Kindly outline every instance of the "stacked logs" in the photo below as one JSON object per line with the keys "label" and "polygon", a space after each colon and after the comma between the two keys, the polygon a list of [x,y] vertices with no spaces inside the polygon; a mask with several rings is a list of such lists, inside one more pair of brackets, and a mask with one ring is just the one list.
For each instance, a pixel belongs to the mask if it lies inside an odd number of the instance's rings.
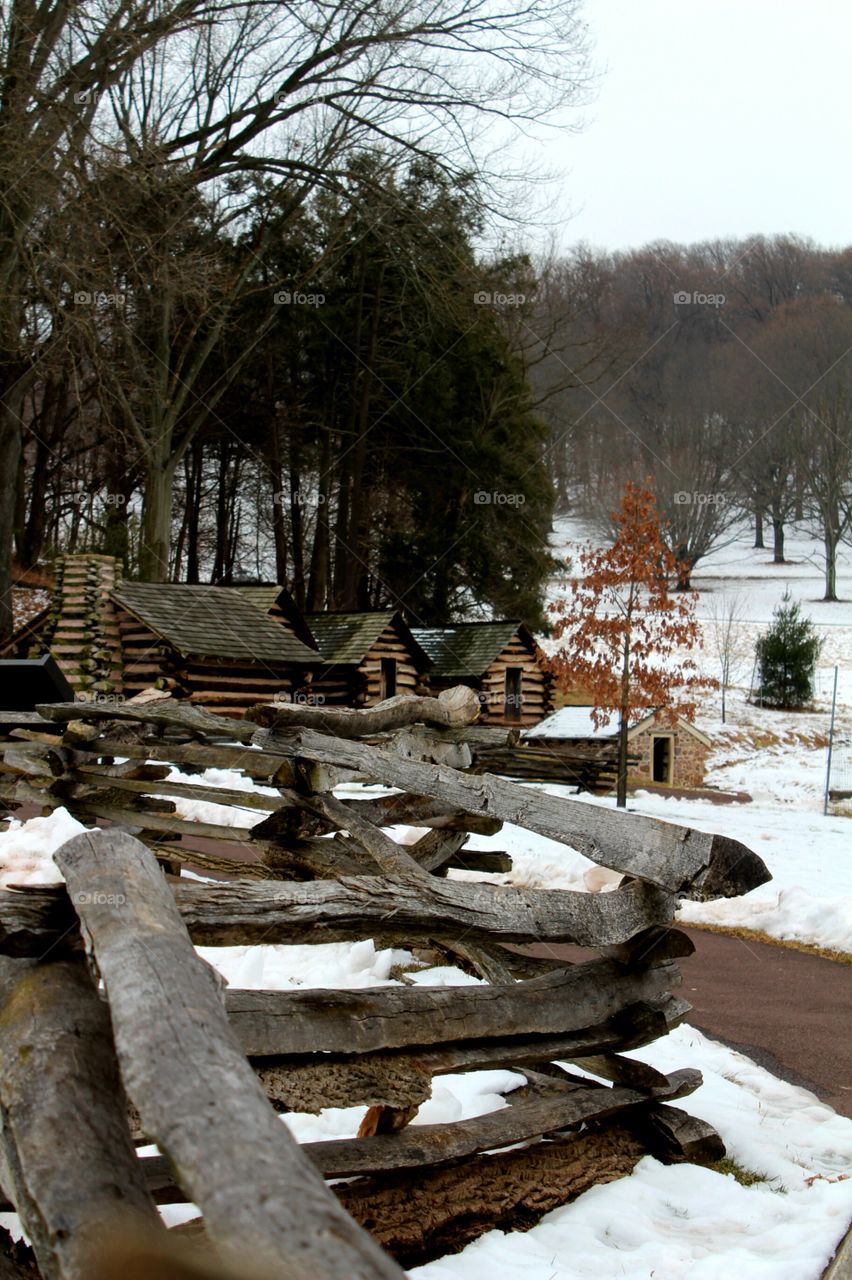
{"label": "stacked logs", "polygon": [[[0,893],[0,1094],[3,1191],[21,1216],[45,1277],[97,1274],[92,1259],[120,1208],[125,1238],[141,1231],[155,1253],[169,1250],[154,1205],[190,1200],[199,1206],[216,1276],[401,1277],[400,1270],[457,1248],[494,1225],[526,1224],[594,1183],[624,1175],[646,1151],[668,1160],[718,1159],[723,1146],[709,1125],[670,1104],[697,1088],[701,1074],[687,1068],[666,1075],[623,1054],[666,1033],[690,1008],[676,996],[678,958],[693,947],[671,924],[678,897],[743,893],[768,878],[760,858],[733,840],[548,796],[488,774],[466,774],[478,733],[476,694],[453,689],[435,700],[404,695],[362,712],[291,706],[255,708],[252,720],[232,720],[168,701],[138,705],[39,708],[65,731],[53,742],[27,730],[4,753],[9,801],[65,805],[86,823],[115,824],[72,840],[55,855],[65,886]],[[481,979],[476,985],[431,987],[408,982],[358,991],[224,991],[192,944],[317,943],[365,938],[461,966]],[[470,832],[496,833],[505,820],[583,852],[624,876],[619,888],[600,894],[520,889],[489,881],[489,860],[464,849]],[[411,1125],[436,1076],[490,1067],[510,1068],[526,1082],[500,1111],[449,1125]],[[274,1113],[353,1105],[368,1107],[358,1138],[296,1145]],[[196,771],[213,762],[275,789],[271,795],[168,780],[166,763]],[[173,810],[186,797],[243,806],[244,828],[190,821]],[[167,879],[158,863],[204,865],[218,880]],[[340,781],[384,784],[393,794],[335,795]],[[415,844],[402,844],[387,831],[399,822],[423,829]],[[131,1142],[144,1136],[169,1155],[138,1158]],[[451,865],[479,870],[477,882],[447,878]],[[592,951],[571,963],[557,949],[568,942]],[[536,958],[528,944],[543,942],[550,958]]]}

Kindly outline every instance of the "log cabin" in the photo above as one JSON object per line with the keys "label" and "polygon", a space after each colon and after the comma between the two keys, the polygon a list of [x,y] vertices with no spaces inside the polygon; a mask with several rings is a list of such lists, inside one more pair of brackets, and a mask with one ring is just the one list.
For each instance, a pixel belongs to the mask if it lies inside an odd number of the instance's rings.
{"label": "log cabin", "polygon": [[431,665],[430,657],[409,628],[398,610],[358,613],[314,613],[306,615],[305,622],[319,650],[324,665],[311,673],[299,697],[327,705],[359,707],[369,706],[397,694],[425,692],[425,679]]}
{"label": "log cabin", "polygon": [[[51,653],[77,696],[102,699],[130,697],[153,685],[208,708],[238,715],[257,702],[293,697],[311,670],[320,666],[322,661],[305,628],[299,635],[280,607],[274,617],[261,607],[261,597],[251,598],[245,591],[229,587],[121,582],[119,565],[112,556],[66,555],[58,560],[50,605],[18,631],[6,651],[9,656],[38,656]],[[275,587],[268,607],[274,610],[282,589]]]}
{"label": "log cabin", "polygon": [[429,674],[429,686],[433,694],[457,684],[465,684],[479,691],[482,708],[481,717],[483,723],[525,727],[538,723],[552,709],[552,678],[546,668],[544,656],[529,630],[523,623],[513,620],[495,622],[465,623],[439,628],[414,628],[412,634],[432,660],[433,665]]}
{"label": "log cabin", "polygon": [[[634,716],[628,730],[628,752],[632,760],[628,773],[628,783],[633,786],[652,784],[662,787],[686,789],[704,786],[707,756],[712,744],[708,737],[683,717],[677,716],[673,725],[667,716],[655,710]],[[616,716],[604,727],[596,729],[591,717],[592,706],[566,705],[524,734],[524,742],[536,747],[546,748],[557,756],[561,753],[569,755],[580,747],[610,753],[618,737],[618,724]]]}
{"label": "log cabin", "polygon": [[240,591],[228,587],[179,584],[124,583],[110,596],[117,611],[124,664],[124,690],[128,695],[156,682],[158,675],[175,694],[210,709],[238,715],[255,703],[293,697],[303,683],[306,671],[320,666],[321,658],[283,621],[267,615]]}

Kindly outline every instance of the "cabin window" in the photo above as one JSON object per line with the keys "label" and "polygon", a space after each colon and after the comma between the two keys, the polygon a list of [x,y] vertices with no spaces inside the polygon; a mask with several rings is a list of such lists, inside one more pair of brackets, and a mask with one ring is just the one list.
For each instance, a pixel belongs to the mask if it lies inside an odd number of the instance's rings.
{"label": "cabin window", "polygon": [[395,696],[397,689],[397,663],[396,659],[390,658],[381,658],[381,674],[380,701]]}
{"label": "cabin window", "polygon": [[670,785],[672,781],[673,747],[673,738],[669,735],[653,735],[652,740],[652,781]]}
{"label": "cabin window", "polygon": [[504,702],[505,718],[510,721],[519,721],[521,717],[522,693],[522,669],[509,667],[506,671],[505,680],[505,695]]}

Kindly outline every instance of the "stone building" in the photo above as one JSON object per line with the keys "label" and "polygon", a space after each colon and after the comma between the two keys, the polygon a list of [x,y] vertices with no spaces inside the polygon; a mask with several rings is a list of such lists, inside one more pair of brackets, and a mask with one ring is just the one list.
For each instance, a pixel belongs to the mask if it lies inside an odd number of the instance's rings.
{"label": "stone building", "polygon": [[[672,724],[667,715],[653,711],[633,719],[628,730],[628,753],[634,760],[628,774],[630,785],[649,783],[683,789],[703,787],[705,780],[706,760],[712,744],[706,735],[679,715]],[[605,727],[597,730],[591,720],[591,706],[565,706],[525,733],[524,738],[529,743],[550,748],[554,753],[581,745],[610,753],[618,735],[618,724],[615,718]]]}

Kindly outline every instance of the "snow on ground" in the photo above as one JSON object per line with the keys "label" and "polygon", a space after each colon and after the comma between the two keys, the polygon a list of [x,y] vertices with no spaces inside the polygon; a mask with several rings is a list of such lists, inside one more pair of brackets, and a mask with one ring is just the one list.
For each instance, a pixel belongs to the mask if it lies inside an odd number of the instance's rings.
{"label": "snow on ground", "polygon": [[394,965],[410,965],[413,961],[412,953],[399,949],[376,950],[372,939],[351,943],[330,943],[311,945],[264,945],[196,948],[200,955],[218,970],[230,986],[242,989],[261,989],[284,990],[296,988],[353,989],[381,985],[392,985],[391,972]]}
{"label": "snow on ground", "polygon": [[86,828],[61,807],[46,817],[31,818],[24,823],[11,819],[7,830],[0,830],[0,889],[5,889],[12,885],[49,885],[63,882],[63,878],[52,857],[54,850]]}
{"label": "snow on ground", "polygon": [[806,1091],[781,1082],[743,1056],[685,1026],[633,1055],[668,1072],[683,1065],[700,1065],[705,1083],[683,1103],[689,1112],[714,1124],[726,1142],[729,1156],[745,1169],[766,1176],[767,1182],[745,1187],[731,1175],[692,1165],[665,1166],[646,1156],[629,1177],[591,1189],[571,1204],[550,1212],[529,1233],[491,1231],[461,1252],[410,1271],[413,1280],[492,1280],[493,1276],[522,1275],[528,1280],[683,1280],[818,1280],[852,1214],[852,1121],[837,1115]]}

